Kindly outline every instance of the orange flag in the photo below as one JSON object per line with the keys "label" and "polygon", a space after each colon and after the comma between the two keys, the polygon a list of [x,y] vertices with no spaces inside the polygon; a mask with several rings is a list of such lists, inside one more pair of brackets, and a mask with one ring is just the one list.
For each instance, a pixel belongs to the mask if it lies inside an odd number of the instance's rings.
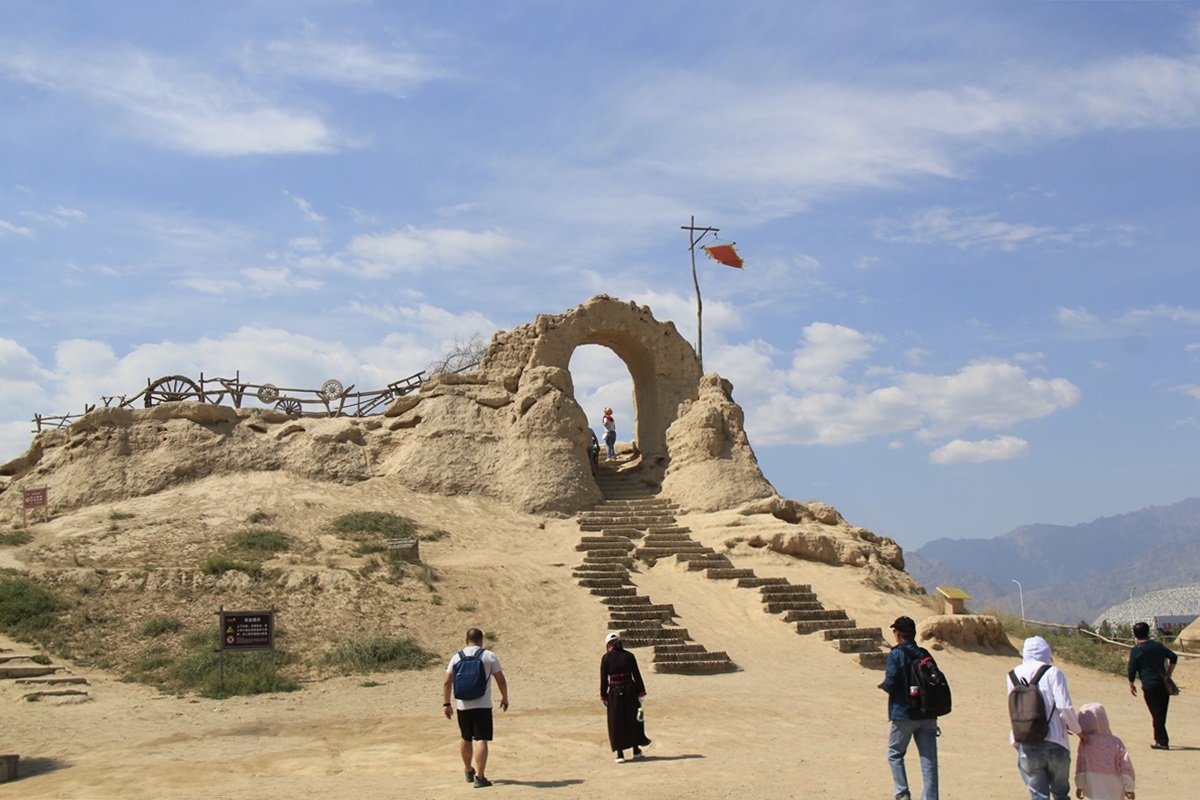
{"label": "orange flag", "polygon": [[720,245],[702,246],[709,257],[727,266],[740,269],[744,268],[744,261],[737,253],[733,244],[718,244]]}

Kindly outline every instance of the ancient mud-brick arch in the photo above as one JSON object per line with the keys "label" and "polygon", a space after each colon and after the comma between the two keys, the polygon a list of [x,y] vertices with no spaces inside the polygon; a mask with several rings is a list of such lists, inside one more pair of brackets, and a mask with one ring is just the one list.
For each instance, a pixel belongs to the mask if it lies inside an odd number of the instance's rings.
{"label": "ancient mud-brick arch", "polygon": [[542,315],[531,325],[516,329],[493,343],[484,367],[521,360],[522,371],[534,367],[550,367],[568,371],[572,355],[579,346],[593,344],[610,348],[626,365],[634,382],[633,399],[636,422],[634,437],[638,447],[648,460],[666,454],[666,431],[678,416],[680,403],[698,397],[701,368],[692,346],[678,333],[673,323],[656,321],[648,307],[619,301],[606,295],[600,295],[561,315]]}

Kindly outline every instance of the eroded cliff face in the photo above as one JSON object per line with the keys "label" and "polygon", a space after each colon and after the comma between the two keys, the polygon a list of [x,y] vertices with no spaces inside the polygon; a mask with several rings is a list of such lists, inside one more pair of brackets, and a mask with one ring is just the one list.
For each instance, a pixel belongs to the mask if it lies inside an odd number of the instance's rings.
{"label": "eroded cliff face", "polygon": [[[24,455],[0,466],[1,489],[48,488],[55,512],[158,493],[170,487],[208,477],[277,471],[316,481],[347,484],[388,476],[411,490],[438,495],[475,495],[498,499],[521,511],[547,515],[570,515],[603,499],[588,463],[588,419],[576,401],[568,366],[572,352],[583,343],[609,346],[631,369],[637,418],[633,466],[688,513],[740,509],[745,514],[768,514],[789,524],[788,531],[756,545],[828,563],[904,569],[899,547],[891,540],[847,524],[835,510],[819,504],[805,505],[779,497],[758,466],[731,384],[715,374],[702,375],[693,351],[670,322],[657,322],[648,308],[600,295],[561,315],[541,315],[534,323],[496,334],[480,369],[466,374],[437,374],[416,393],[396,399],[383,414],[370,417],[290,417],[276,411],[171,401],[146,409],[96,409],[65,429],[40,433]],[[19,491],[7,492],[0,504],[0,517],[20,518]]]}

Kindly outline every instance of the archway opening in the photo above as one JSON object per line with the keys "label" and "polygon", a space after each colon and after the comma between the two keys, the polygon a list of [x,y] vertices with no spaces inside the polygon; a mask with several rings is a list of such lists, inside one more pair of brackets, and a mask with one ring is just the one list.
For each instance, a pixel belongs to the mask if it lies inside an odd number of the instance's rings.
{"label": "archway opening", "polygon": [[606,407],[612,407],[617,429],[618,451],[628,447],[629,442],[637,443],[637,415],[634,380],[627,364],[610,348],[597,344],[582,344],[572,352],[568,368],[572,378],[575,402],[582,408],[592,429],[601,443],[601,459],[604,459],[602,415]]}

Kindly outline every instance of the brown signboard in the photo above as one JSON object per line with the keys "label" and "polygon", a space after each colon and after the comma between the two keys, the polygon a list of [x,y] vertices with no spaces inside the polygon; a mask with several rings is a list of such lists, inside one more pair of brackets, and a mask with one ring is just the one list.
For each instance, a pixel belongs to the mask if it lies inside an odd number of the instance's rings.
{"label": "brown signboard", "polygon": [[41,488],[39,489],[33,489],[25,490],[23,494],[23,509],[29,509],[47,506],[48,496],[48,488]]}
{"label": "brown signboard", "polygon": [[221,650],[274,650],[274,610],[263,611],[221,611]]}

